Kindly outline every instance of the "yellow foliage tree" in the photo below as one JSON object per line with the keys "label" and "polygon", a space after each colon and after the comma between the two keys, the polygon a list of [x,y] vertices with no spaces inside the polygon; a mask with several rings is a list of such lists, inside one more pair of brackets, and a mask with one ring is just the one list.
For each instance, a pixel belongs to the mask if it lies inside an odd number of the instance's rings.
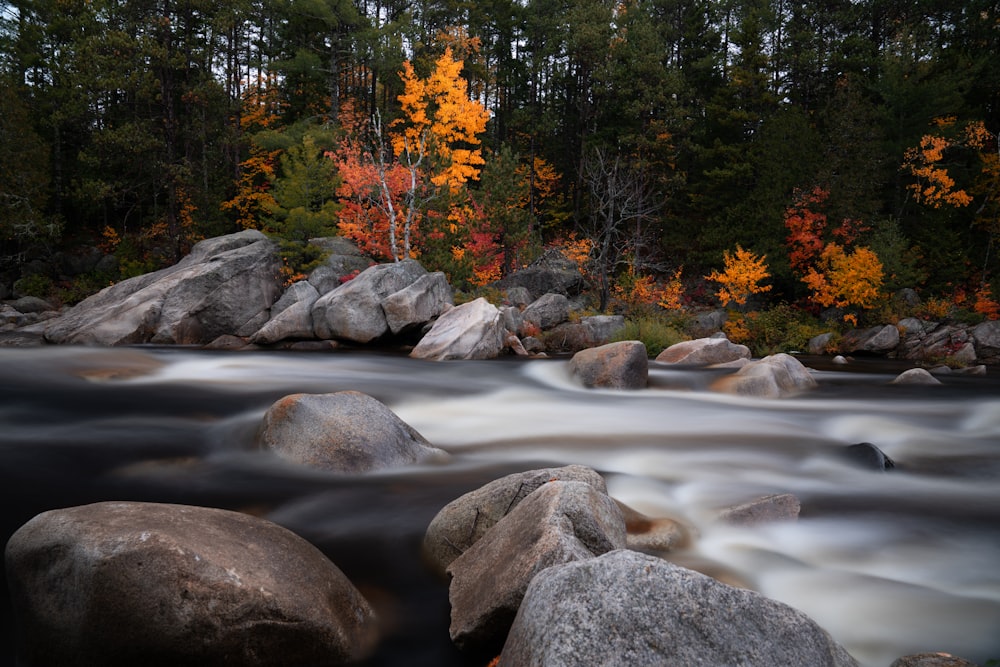
{"label": "yellow foliage tree", "polygon": [[719,299],[725,304],[733,303],[744,306],[751,295],[766,292],[771,289],[771,285],[761,285],[760,282],[770,277],[766,262],[766,256],[757,256],[752,252],[737,245],[734,254],[724,250],[724,264],[725,270],[721,273],[713,270],[705,279],[720,283],[720,288],[716,293]]}
{"label": "yellow foliage tree", "polygon": [[[973,201],[973,197],[963,189],[956,187],[956,182],[943,165],[946,151],[957,148],[963,148],[981,151],[990,143],[991,135],[982,121],[975,121],[967,125],[957,136],[950,138],[936,134],[927,134],[922,137],[918,146],[907,149],[904,154],[903,170],[913,176],[915,181],[908,186],[917,202],[936,208],[940,208],[945,205],[959,207],[967,206]],[[955,123],[955,117],[936,118],[935,125],[944,131]]]}
{"label": "yellow foliage tree", "polygon": [[[876,253],[865,247],[858,247],[848,252],[840,244],[830,243],[824,249],[815,267],[810,268],[802,280],[813,292],[811,298],[814,302],[824,307],[833,307],[843,308],[856,307],[864,309],[873,307],[880,297],[883,278],[883,266]],[[856,317],[848,314],[844,319],[856,323]]]}
{"label": "yellow foliage tree", "polygon": [[393,150],[397,156],[415,155],[426,150],[436,156],[439,165],[430,180],[436,185],[456,189],[468,181],[478,179],[481,164],[485,162],[481,154],[479,135],[485,131],[489,113],[482,104],[469,98],[467,81],[461,77],[463,62],[453,58],[450,46],[435,63],[434,69],[426,79],[420,78],[409,61],[405,62],[400,76],[404,84],[404,92],[398,97],[405,117],[394,122],[395,126],[402,126],[402,131],[392,137]]}

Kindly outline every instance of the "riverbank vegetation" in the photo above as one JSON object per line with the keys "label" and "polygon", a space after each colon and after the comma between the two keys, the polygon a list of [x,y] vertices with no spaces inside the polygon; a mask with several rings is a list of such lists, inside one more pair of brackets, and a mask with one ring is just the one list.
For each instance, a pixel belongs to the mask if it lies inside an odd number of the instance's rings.
{"label": "riverbank vegetation", "polygon": [[[993,2],[845,2],[808,6],[776,0],[584,0],[564,6],[541,0],[464,3],[320,0],[16,0],[0,3],[0,280],[4,293],[29,293],[71,303],[106,284],[175,262],[199,239],[245,228],[259,228],[280,239],[289,282],[323,258],[309,238],[343,234],[379,261],[415,257],[465,291],[484,288],[555,246],[579,262],[588,279],[594,312],[625,312],[633,325],[664,339],[694,312],[727,309],[726,333],[760,352],[796,347],[818,330],[896,321],[903,317],[991,319],[1000,315],[996,238],[1000,230],[1000,15]],[[117,261],[72,268],[80,248],[97,249]],[[920,301],[893,298],[904,287]]]}

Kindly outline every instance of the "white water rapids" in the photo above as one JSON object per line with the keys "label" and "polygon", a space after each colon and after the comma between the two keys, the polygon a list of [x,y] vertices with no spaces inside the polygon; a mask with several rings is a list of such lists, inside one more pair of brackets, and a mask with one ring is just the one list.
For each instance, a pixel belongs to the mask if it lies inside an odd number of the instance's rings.
{"label": "white water rapids", "polygon": [[[0,458],[5,538],[34,513],[55,507],[122,497],[263,509],[260,513],[311,538],[352,576],[352,549],[368,550],[389,531],[414,537],[377,561],[402,572],[418,572],[419,554],[406,553],[436,509],[461,492],[510,471],[575,462],[601,471],[614,497],[651,516],[669,516],[692,524],[698,536],[679,562],[706,564],[810,615],[866,667],[887,667],[899,655],[942,650],[982,663],[1000,657],[1000,389],[994,378],[944,377],[943,387],[889,386],[894,373],[817,371],[820,390],[795,399],[765,400],[723,396],[706,389],[719,372],[651,365],[651,388],[633,393],[584,389],[567,377],[565,360],[432,363],[356,352],[310,353],[209,353],[190,350],[38,348],[0,351]],[[381,473],[357,479],[297,469],[253,448],[253,432],[264,411],[277,397],[296,392],[321,393],[351,389],[378,397],[433,444],[453,454],[448,464]],[[714,520],[718,509],[771,493],[794,493],[803,505],[799,520],[749,528],[735,528]],[[865,469],[842,455],[847,444],[873,442],[898,464],[888,472]],[[398,593],[408,614],[421,613],[422,593]],[[371,664],[393,664],[388,653]]]}

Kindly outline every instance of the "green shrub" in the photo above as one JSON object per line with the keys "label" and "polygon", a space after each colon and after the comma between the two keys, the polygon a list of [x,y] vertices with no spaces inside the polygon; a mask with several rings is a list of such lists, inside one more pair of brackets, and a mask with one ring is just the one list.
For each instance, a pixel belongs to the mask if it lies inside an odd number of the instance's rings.
{"label": "green shrub", "polygon": [[641,341],[645,344],[648,356],[653,358],[669,346],[687,340],[681,331],[667,322],[665,318],[653,316],[626,317],[624,329],[613,338],[612,342],[635,340]]}
{"label": "green shrub", "polygon": [[810,339],[829,330],[829,326],[824,326],[806,312],[787,304],[781,304],[768,310],[750,312],[745,314],[733,313],[724,328],[731,341],[747,345],[755,356],[765,356],[781,352],[802,351],[806,348]]}
{"label": "green shrub", "polygon": [[48,298],[53,289],[53,282],[51,278],[42,274],[31,274],[18,279],[14,284],[14,290],[16,294],[41,298]]}

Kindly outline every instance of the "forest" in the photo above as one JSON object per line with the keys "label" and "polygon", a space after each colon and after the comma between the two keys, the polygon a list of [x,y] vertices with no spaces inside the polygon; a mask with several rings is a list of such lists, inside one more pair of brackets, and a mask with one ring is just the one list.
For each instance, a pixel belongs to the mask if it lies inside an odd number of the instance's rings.
{"label": "forest", "polygon": [[[281,240],[289,283],[323,258],[309,238],[340,234],[383,262],[410,256],[447,275],[459,290],[483,289],[555,246],[580,263],[592,284],[595,310],[643,308],[665,314],[696,306],[834,316],[852,325],[885,319],[895,292],[914,289],[928,318],[963,312],[970,317],[997,318],[1000,281],[997,241],[1000,220],[1000,3],[988,0],[486,0],[16,0],[0,3],[0,275],[21,291],[72,303],[107,284],[173,263],[200,239],[250,227]],[[80,247],[98,247],[118,262],[68,276],[52,258]]]}

